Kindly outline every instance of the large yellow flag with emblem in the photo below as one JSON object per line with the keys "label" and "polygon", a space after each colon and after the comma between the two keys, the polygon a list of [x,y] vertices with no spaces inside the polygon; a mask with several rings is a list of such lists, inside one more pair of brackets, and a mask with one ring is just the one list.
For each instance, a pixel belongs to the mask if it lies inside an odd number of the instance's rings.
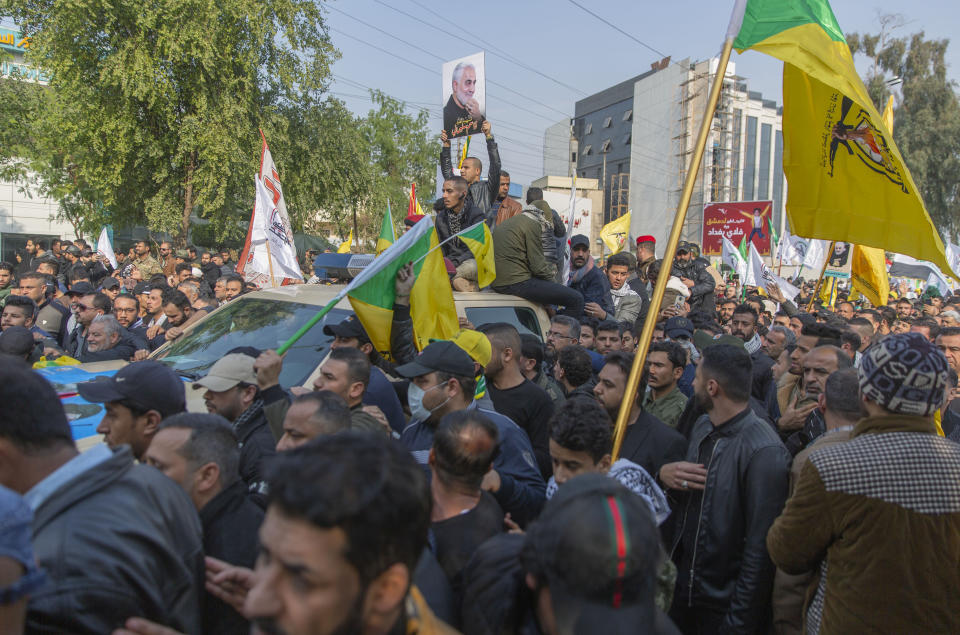
{"label": "large yellow flag with emblem", "polygon": [[631,218],[631,212],[627,212],[618,218],[603,226],[599,235],[612,254],[618,253],[623,250],[626,239],[629,233]]}
{"label": "large yellow flag with emblem", "polygon": [[792,230],[798,236],[850,242],[904,254],[935,263],[943,271],[950,271],[943,245],[891,135],[872,102],[854,66],[853,57],[827,0],[740,0],[727,35],[735,37],[733,45],[740,53],[751,48],[784,61],[783,90],[784,169],[789,187],[786,208]]}

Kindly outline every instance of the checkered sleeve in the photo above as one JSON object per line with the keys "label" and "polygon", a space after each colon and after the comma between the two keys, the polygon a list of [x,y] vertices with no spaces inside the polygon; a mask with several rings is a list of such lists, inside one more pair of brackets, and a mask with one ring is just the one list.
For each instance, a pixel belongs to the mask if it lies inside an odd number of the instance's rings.
{"label": "checkered sleeve", "polygon": [[767,534],[766,543],[771,558],[777,567],[790,574],[800,574],[814,570],[825,557],[832,538],[833,523],[831,513],[827,503],[827,492],[820,474],[814,465],[808,461],[802,469],[793,494],[787,501],[784,511],[775,521]]}

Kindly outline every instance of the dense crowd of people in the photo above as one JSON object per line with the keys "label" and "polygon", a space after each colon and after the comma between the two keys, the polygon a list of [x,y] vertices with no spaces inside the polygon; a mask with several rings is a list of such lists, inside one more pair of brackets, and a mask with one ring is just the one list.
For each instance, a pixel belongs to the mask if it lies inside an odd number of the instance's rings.
{"label": "dense crowd of people", "polygon": [[[514,323],[467,324],[456,337],[414,349],[408,298],[417,275],[409,265],[397,273],[390,351],[378,351],[356,316],[323,327],[332,345],[307,387],[281,385],[284,357],[251,343],[228,352],[190,386],[168,366],[144,357],[202,315],[248,290],[223,253],[175,252],[164,242],[156,259],[143,241],[111,272],[82,244],[33,242],[30,262],[0,266],[4,290],[0,355],[0,617],[5,632],[138,633],[414,633],[747,633],[960,632],[960,392],[960,298],[895,289],[889,306],[874,308],[842,296],[832,309],[815,300],[810,282],[793,303],[777,287],[745,288],[719,274],[690,242],[680,244],[662,306],[651,309],[650,292],[662,267],[653,236],[638,237],[635,251],[595,262],[586,236],[571,237],[570,273],[562,277],[564,224],[533,187],[524,206],[509,197],[489,121],[483,124],[496,190],[473,158],[454,176],[446,140],[441,157],[445,179],[435,221],[442,240],[483,219],[492,226],[497,273],[492,289],[544,304],[552,318],[544,337]],[[112,376],[77,384],[82,399],[104,405],[100,444],[80,453],[57,393],[28,363],[64,355],[80,360],[135,359]],[[614,456],[614,421],[624,405],[640,332],[648,319],[656,325],[618,454]],[[454,239],[443,245],[454,290],[477,290],[477,266],[467,248]],[[202,391],[207,413],[186,412],[187,390]]]}

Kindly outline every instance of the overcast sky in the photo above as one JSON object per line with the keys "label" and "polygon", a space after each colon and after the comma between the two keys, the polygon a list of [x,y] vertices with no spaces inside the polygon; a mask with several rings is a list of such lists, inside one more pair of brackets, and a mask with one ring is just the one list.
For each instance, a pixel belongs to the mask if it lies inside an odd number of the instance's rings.
{"label": "overcast sky", "polygon": [[[503,166],[522,184],[542,176],[542,138],[545,127],[573,114],[575,101],[648,70],[651,63],[669,54],[673,61],[702,59],[718,54],[734,1],[674,0],[667,2],[641,2],[622,0],[497,0],[462,4],[432,0],[339,0],[325,4],[333,42],[343,56],[332,68],[335,75],[332,91],[356,113],[365,114],[371,107],[365,87],[378,88],[418,108],[432,108],[431,126],[439,132],[441,101],[441,62],[486,50],[488,114],[499,142]],[[908,23],[896,33],[905,35],[923,30],[928,38],[947,38],[960,33],[960,3],[955,0],[927,0],[906,4],[889,0],[833,0],[832,5],[843,32],[878,32],[877,13],[903,13]],[[746,78],[750,89],[762,92],[765,98],[781,100],[781,62],[755,52],[733,55],[737,74]],[[949,76],[956,81],[960,76],[960,42],[953,42],[948,50]],[[577,5],[588,9],[628,34],[623,34]]]}

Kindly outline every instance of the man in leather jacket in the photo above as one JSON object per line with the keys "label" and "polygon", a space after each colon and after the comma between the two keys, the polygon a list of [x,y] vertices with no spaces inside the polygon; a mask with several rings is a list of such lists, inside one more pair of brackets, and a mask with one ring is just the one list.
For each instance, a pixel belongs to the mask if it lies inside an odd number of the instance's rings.
{"label": "man in leather jacket", "polygon": [[675,531],[671,552],[678,573],[671,615],[683,633],[766,633],[769,627],[770,595],[774,571],[765,543],[767,531],[781,511],[787,497],[790,456],[772,428],[751,411],[749,405],[752,362],[744,349],[717,343],[704,349],[694,382],[695,398],[707,413],[694,424],[685,461],[663,465],[659,473],[660,480],[676,499]]}
{"label": "man in leather jacket", "polygon": [[[501,164],[498,148],[491,131],[491,125],[488,119],[482,123],[482,131],[485,135],[489,160],[489,168],[486,181],[481,181],[482,162],[474,157],[469,157],[464,161],[459,174],[468,182],[468,199],[483,212],[487,224],[492,227],[496,218],[496,213],[493,209],[493,201],[498,198],[500,187]],[[450,144],[445,130],[441,134],[442,147],[440,157],[441,170],[444,179],[449,180],[454,176]]]}
{"label": "man in leather jacket", "polygon": [[684,284],[690,289],[691,294],[688,301],[691,311],[704,311],[712,314],[715,309],[714,291],[716,284],[712,276],[707,272],[706,268],[700,260],[693,257],[690,243],[682,242],[678,245],[676,257],[672,269],[672,275],[679,277]]}

